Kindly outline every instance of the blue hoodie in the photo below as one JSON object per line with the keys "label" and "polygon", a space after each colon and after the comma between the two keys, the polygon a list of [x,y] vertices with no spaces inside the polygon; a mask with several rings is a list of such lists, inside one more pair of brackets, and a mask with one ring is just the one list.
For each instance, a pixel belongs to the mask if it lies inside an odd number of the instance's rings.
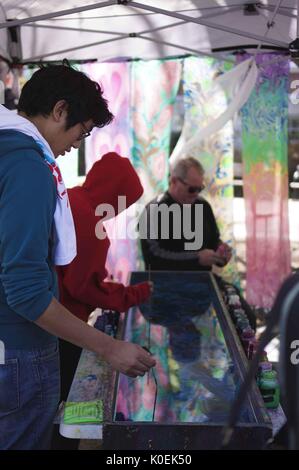
{"label": "blue hoodie", "polygon": [[33,138],[14,130],[0,130],[0,340],[4,342],[5,348],[14,349],[29,349],[44,346],[56,340],[55,338],[34,323],[48,307],[54,296],[57,297],[57,282],[51,259],[53,220],[56,204],[56,189],[52,174],[44,160],[40,149],[36,144]]}

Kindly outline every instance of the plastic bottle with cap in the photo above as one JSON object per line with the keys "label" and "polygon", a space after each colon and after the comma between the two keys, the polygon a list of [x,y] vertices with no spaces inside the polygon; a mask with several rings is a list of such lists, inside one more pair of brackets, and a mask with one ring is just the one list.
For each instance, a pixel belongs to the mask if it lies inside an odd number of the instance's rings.
{"label": "plastic bottle with cap", "polygon": [[280,397],[279,383],[278,385],[277,375],[276,371],[272,370],[265,370],[260,372],[258,376],[257,383],[264,401],[266,408],[276,409],[279,405]]}

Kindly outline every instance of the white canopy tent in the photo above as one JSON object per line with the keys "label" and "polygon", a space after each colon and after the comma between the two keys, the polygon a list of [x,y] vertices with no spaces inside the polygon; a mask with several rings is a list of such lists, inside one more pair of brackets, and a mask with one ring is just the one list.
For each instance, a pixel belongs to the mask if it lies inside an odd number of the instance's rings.
{"label": "white canopy tent", "polygon": [[109,60],[117,58],[137,58],[150,59],[180,55],[188,53],[197,54],[219,54],[226,49],[246,49],[261,44],[270,49],[282,48],[288,52],[290,43],[297,37],[297,13],[299,9],[297,0],[264,0],[260,2],[233,0],[144,0],[137,2],[130,0],[86,1],[74,0],[54,0],[50,2],[29,0],[0,0],[0,55],[21,61],[58,60],[66,56],[69,60]]}

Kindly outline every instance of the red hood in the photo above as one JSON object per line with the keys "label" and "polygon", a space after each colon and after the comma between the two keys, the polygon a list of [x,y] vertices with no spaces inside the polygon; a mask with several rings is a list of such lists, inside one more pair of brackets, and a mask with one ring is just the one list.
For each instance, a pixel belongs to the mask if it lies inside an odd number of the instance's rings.
{"label": "red hood", "polygon": [[136,172],[128,158],[124,158],[113,151],[104,155],[99,161],[95,162],[87,175],[82,187],[86,192],[95,209],[101,203],[109,204],[113,206],[116,214],[118,214],[118,196],[126,196],[126,208],[138,200],[143,193],[143,188]]}

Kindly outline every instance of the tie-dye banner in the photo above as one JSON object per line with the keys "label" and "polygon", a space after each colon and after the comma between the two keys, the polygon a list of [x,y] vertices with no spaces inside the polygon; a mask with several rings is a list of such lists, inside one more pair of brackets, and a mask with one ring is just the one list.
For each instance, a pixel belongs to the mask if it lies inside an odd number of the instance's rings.
{"label": "tie-dye banner", "polygon": [[[95,161],[99,160],[106,152],[116,152],[124,157],[131,158],[131,128],[129,118],[130,94],[130,73],[131,65],[128,61],[119,63],[104,63],[88,64],[83,67],[83,71],[91,78],[103,87],[105,97],[108,101],[110,109],[114,115],[114,120],[110,125],[100,129],[94,129],[90,138],[86,140],[86,172],[90,169]],[[128,219],[123,212],[116,219],[104,223],[111,242],[106,264],[109,274],[113,275],[118,282],[126,282],[128,274],[130,271],[135,269],[136,259],[136,242],[128,239],[116,239],[117,225],[119,232],[126,233],[125,227],[128,222]]]}
{"label": "tie-dye banner", "polygon": [[[210,202],[214,212],[220,232],[222,240],[234,248],[233,233],[233,125],[230,120],[222,129],[193,147],[189,154],[199,160],[205,169],[206,189],[202,195]],[[184,93],[185,117],[183,133],[186,143],[201,129],[205,127],[214,117],[225,111],[228,105],[227,97],[224,91],[219,90],[215,93],[209,93],[215,77],[231,68],[232,63],[223,63],[211,58],[190,57],[184,60],[184,71],[183,75]],[[229,264],[222,270],[217,272],[222,274],[223,278],[232,283],[239,284],[239,279],[235,257],[235,249]]]}
{"label": "tie-dye banner", "polygon": [[101,158],[106,152],[115,152],[125,157],[130,158],[131,148],[130,128],[129,117],[130,95],[130,68],[131,66],[129,62],[121,63],[103,63],[87,64],[83,66],[83,71],[92,79],[101,85],[104,91],[104,97],[108,100],[109,108],[114,115],[114,120],[110,125],[100,129],[94,129],[90,138],[86,140],[86,172],[88,172],[94,162]]}
{"label": "tie-dye banner", "polygon": [[133,164],[139,175],[144,188],[144,195],[143,202],[147,203],[158,194],[164,192],[168,186],[168,165],[171,125],[174,104],[180,83],[182,65],[180,60],[153,60],[151,61],[135,61],[132,66],[132,86],[131,119],[133,131]]}
{"label": "tie-dye banner", "polygon": [[[260,70],[257,84],[248,101],[241,111],[242,123],[244,199],[245,197],[247,238],[246,245],[247,271],[247,281],[246,286],[248,303],[260,307],[271,307],[279,286],[283,280],[290,272],[290,254],[288,212],[288,170],[287,151],[288,91],[289,62],[287,57],[277,54],[258,54],[256,60]],[[248,57],[243,55],[238,60],[243,60]]]}

